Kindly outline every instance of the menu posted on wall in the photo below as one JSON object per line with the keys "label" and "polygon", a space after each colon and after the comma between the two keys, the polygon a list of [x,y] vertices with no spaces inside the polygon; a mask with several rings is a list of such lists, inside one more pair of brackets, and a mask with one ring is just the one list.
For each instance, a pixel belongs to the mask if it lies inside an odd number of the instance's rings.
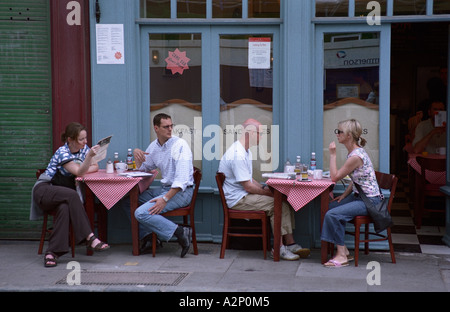
{"label": "menu posted on wall", "polygon": [[261,37],[263,38],[249,38],[248,59],[248,69],[271,69],[271,38],[267,38]]}
{"label": "menu posted on wall", "polygon": [[124,64],[125,61],[124,56],[124,31],[123,24],[96,24],[96,42],[97,60],[97,64]]}

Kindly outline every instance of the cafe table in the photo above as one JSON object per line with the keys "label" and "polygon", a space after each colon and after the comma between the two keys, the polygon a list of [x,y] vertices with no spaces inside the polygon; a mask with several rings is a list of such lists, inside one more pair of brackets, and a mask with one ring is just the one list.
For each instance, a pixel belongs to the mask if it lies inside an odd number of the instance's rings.
{"label": "cafe table", "polygon": [[[129,193],[130,199],[131,229],[132,227],[132,254],[136,256],[139,255],[139,240],[138,221],[134,218],[134,213],[138,206],[138,198],[139,194],[148,188],[154,179],[154,175],[137,176],[135,172],[129,172],[136,175],[132,176],[119,174],[115,171],[112,173],[106,173],[106,170],[100,169],[99,171],[87,174],[81,177],[77,177],[77,181],[86,185],[85,190],[85,208],[92,227],[94,230],[95,211],[95,197],[97,197],[101,204],[108,210],[112,208],[116,203]],[[97,222],[99,239],[106,242],[106,221],[104,209],[99,209],[98,213],[99,215]],[[92,252],[87,253],[92,255]]]}
{"label": "cafe table", "polygon": [[[328,178],[318,179],[312,179],[305,181],[270,178],[265,182],[273,189],[274,199],[274,227],[273,231],[274,239],[273,255],[274,261],[280,261],[281,230],[281,212],[282,202],[286,201],[292,206],[295,211],[298,211],[316,198],[320,196],[321,204],[321,227],[326,211],[327,213],[330,197],[330,192],[333,190],[335,183]],[[321,241],[321,262],[324,263],[327,261],[329,243]]]}
{"label": "cafe table", "polygon": [[[410,186],[413,191],[414,201],[414,208],[415,216],[419,215],[421,207],[420,206],[420,197],[423,196],[421,189],[423,187],[420,182],[421,170],[421,166],[417,161],[417,157],[419,156],[431,159],[446,159],[446,155],[434,154],[414,154],[410,153],[408,156],[408,162],[407,160],[410,182]],[[446,171],[439,172],[431,171],[426,171],[425,176],[425,180],[431,184],[440,185],[446,185]]]}
{"label": "cafe table", "polygon": [[[419,154],[408,154],[408,162],[409,167],[413,169],[415,173],[421,174],[421,168],[419,164],[416,159],[419,156],[434,159],[445,159],[446,157],[445,155],[435,154],[429,154],[425,155]],[[433,172],[431,171],[426,173],[426,175],[425,179],[429,182],[433,184],[442,184],[442,185],[446,183],[446,173],[445,171],[441,172]]]}

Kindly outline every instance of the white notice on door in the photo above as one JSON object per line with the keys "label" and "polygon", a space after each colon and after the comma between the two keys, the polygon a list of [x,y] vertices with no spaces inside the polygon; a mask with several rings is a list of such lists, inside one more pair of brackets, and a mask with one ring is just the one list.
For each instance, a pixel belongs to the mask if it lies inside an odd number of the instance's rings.
{"label": "white notice on door", "polygon": [[271,38],[249,38],[248,61],[248,69],[271,69]]}

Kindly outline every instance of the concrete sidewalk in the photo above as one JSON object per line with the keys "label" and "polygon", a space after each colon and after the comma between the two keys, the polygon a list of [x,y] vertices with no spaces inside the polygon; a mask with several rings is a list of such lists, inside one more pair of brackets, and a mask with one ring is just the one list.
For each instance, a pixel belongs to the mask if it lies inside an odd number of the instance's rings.
{"label": "concrete sidewalk", "polygon": [[[158,249],[155,259],[149,254],[134,257],[131,253],[131,245],[112,245],[110,250],[87,257],[83,246],[77,246],[75,258],[70,257],[70,253],[58,259],[58,266],[53,268],[45,268],[43,264],[43,255],[37,255],[38,242],[30,241],[12,241],[0,240],[0,291],[44,291],[75,292],[82,291],[105,292],[123,291],[130,292],[293,292],[442,292],[450,292],[450,255],[433,255],[396,253],[397,263],[392,265],[389,253],[381,252],[372,252],[368,255],[361,254],[358,268],[352,262],[349,267],[335,268],[325,268],[320,263],[320,250],[313,249],[309,258],[296,261],[281,261],[276,263],[268,256],[267,260],[263,259],[262,251],[254,250],[226,250],[225,259],[219,259],[220,244],[199,244],[199,256],[193,255],[192,250],[183,258],[179,257],[180,250],[177,243],[166,243],[163,248]],[[376,265],[366,268],[369,261]],[[80,281],[82,285],[68,285]],[[378,281],[382,285],[370,285]]]}

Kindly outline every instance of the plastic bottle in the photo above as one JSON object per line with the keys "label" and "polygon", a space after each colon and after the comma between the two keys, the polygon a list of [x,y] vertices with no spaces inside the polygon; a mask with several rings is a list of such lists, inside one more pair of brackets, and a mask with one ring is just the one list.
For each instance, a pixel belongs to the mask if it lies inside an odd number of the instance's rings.
{"label": "plastic bottle", "polygon": [[114,158],[113,165],[115,169],[115,164],[118,163],[119,163],[119,159],[118,152],[114,152]]}
{"label": "plastic bottle", "polygon": [[295,166],[294,172],[295,172],[298,177],[300,175],[302,170],[301,157],[299,156],[297,156]]}
{"label": "plastic bottle", "polygon": [[131,149],[132,148],[128,148],[127,156],[126,161],[128,168],[128,170],[133,170],[133,157]]}
{"label": "plastic bottle", "polygon": [[288,158],[284,166],[284,173],[287,173],[288,171],[287,167],[290,166],[291,166],[291,164],[289,160],[289,158]]}
{"label": "plastic bottle", "polygon": [[310,169],[310,170],[314,171],[316,168],[316,157],[315,152],[312,152],[311,156]]}

